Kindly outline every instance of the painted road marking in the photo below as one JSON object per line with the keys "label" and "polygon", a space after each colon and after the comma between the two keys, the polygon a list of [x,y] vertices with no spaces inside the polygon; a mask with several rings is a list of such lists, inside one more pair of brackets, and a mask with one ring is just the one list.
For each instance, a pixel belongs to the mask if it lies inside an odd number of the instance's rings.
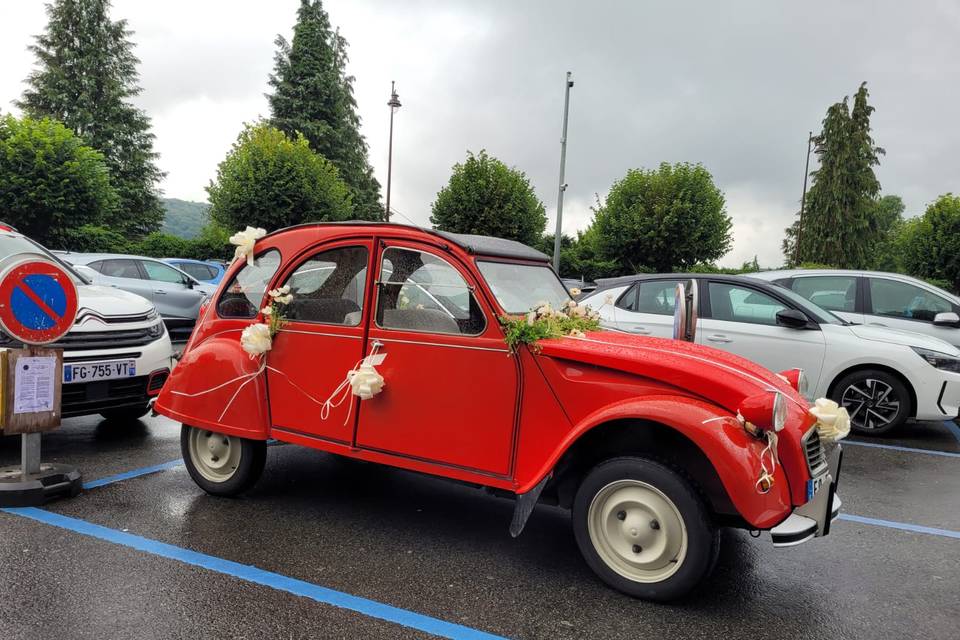
{"label": "painted road marking", "polygon": [[212,571],[347,610],[453,640],[504,640],[499,636],[372,600],[356,596],[276,573],[120,531],[33,507],[3,508],[8,513],[91,537]]}
{"label": "painted road marking", "polygon": [[842,441],[843,447],[847,445],[892,450],[910,453],[916,453],[948,457],[960,457],[960,453],[937,450],[909,447],[868,442],[858,441]]}
{"label": "painted road marking", "polygon": [[171,461],[109,476],[88,482],[83,484],[83,489],[87,490],[111,484],[117,482],[170,469],[183,465],[183,460],[177,459]]}
{"label": "painted road marking", "polygon": [[847,521],[908,531],[957,539],[960,539],[960,532],[938,528],[880,519],[866,517],[849,514],[841,513],[838,519]]}

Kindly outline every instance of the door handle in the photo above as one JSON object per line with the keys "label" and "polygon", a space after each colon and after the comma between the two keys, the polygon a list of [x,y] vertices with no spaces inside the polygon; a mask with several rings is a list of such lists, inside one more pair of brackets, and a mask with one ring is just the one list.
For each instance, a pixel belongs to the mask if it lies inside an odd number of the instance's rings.
{"label": "door handle", "polygon": [[729,343],[733,341],[733,340],[721,334],[714,334],[707,337],[707,340],[718,343]]}
{"label": "door handle", "polygon": [[164,290],[157,289],[159,290],[154,290],[154,293],[157,294],[166,295],[167,292]]}

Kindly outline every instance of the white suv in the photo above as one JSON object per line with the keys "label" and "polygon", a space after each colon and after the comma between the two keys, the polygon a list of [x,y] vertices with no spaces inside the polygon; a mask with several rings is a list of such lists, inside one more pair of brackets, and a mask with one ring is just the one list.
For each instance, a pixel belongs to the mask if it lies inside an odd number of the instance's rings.
{"label": "white suv", "polygon": [[[108,287],[93,285],[80,274],[41,246],[8,226],[0,224],[0,263],[9,256],[26,253],[40,253],[58,262],[74,275],[78,293],[78,310],[74,327],[58,341],[47,346],[64,349],[64,370],[61,413],[63,417],[97,414],[116,420],[134,420],[149,412],[151,399],[158,394],[171,370],[173,349],[163,323],[153,304],[140,296]],[[0,348],[16,348],[22,345],[0,330]]]}

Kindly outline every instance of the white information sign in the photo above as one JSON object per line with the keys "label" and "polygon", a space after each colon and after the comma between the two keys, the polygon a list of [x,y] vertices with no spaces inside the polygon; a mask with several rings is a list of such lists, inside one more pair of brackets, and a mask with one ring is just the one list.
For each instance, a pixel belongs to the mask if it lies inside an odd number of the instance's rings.
{"label": "white information sign", "polygon": [[14,401],[14,413],[31,413],[53,411],[54,406],[56,362],[56,357],[21,357],[16,362]]}

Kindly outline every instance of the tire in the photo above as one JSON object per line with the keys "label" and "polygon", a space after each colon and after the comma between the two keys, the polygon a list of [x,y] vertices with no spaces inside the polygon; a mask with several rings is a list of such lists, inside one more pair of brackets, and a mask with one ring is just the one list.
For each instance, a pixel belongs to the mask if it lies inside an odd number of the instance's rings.
{"label": "tire", "polygon": [[840,379],[834,386],[831,399],[848,409],[851,417],[851,427],[854,432],[866,435],[879,435],[889,433],[902,425],[912,414],[911,398],[906,385],[897,377],[885,371],[866,369],[853,372]]}
{"label": "tire", "polygon": [[113,409],[107,409],[99,413],[106,420],[121,422],[132,422],[146,415],[150,410],[150,404],[146,404],[129,407],[125,407]]}
{"label": "tire", "polygon": [[600,463],[585,476],[576,493],[572,513],[575,538],[582,554],[590,568],[608,585],[633,597],[656,601],[669,601],[687,594],[708,575],[716,561],[719,549],[719,535],[700,496],[687,480],[667,466],[640,457],[620,457]]}
{"label": "tire", "polygon": [[181,452],[188,471],[191,477],[198,486],[208,493],[220,496],[234,496],[251,488],[258,480],[262,474],[266,459],[266,441],[253,440],[220,434],[206,430],[183,425],[181,431]]}

